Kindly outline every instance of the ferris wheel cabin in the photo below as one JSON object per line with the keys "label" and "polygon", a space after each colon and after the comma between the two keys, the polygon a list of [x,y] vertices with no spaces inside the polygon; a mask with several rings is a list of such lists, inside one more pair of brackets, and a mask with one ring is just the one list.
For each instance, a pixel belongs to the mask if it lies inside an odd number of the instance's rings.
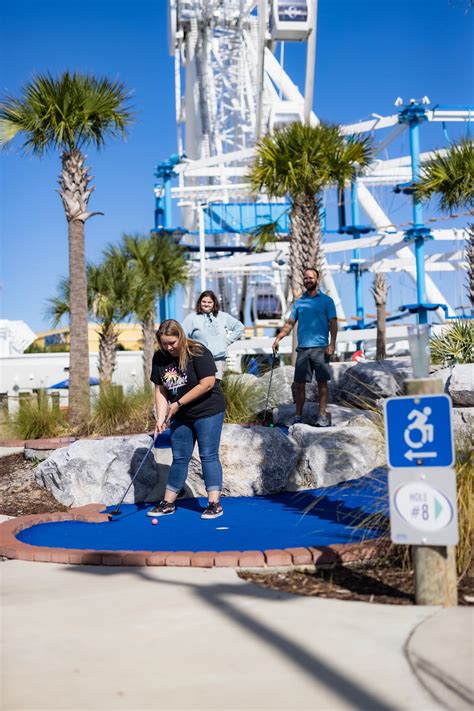
{"label": "ferris wheel cabin", "polygon": [[272,11],[270,21],[271,36],[273,41],[305,41],[310,33],[312,28],[311,21],[311,9],[312,3],[308,0],[273,0]]}

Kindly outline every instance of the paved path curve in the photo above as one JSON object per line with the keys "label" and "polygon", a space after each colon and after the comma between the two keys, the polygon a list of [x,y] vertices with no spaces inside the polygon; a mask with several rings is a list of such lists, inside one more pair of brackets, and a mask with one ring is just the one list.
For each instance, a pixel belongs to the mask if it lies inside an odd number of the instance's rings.
{"label": "paved path curve", "polygon": [[143,568],[43,565],[21,561],[6,561],[1,564],[2,579],[3,639],[7,652],[1,666],[4,709],[78,710],[213,709],[332,711],[360,709],[367,711],[438,711],[444,707],[433,700],[415,676],[404,653],[404,644],[414,628],[434,612],[434,608],[401,607],[295,596],[258,587],[239,578],[233,569]]}

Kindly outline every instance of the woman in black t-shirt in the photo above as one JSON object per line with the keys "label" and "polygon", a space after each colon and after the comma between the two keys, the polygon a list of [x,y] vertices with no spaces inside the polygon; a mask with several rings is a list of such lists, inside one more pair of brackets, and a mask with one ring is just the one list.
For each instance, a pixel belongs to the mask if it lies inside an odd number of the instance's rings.
{"label": "woman in black t-shirt", "polygon": [[179,323],[172,319],[162,321],[157,332],[158,349],[153,358],[151,379],[155,386],[155,399],[157,419],[155,437],[170,426],[173,459],[164,497],[160,504],[148,512],[147,516],[160,516],[174,514],[176,499],[185,482],[196,439],[197,439],[209,504],[200,517],[206,519],[217,518],[223,514],[220,498],[222,483],[222,468],[219,458],[219,445],[224,420],[225,402],[223,393],[215,377],[216,367],[211,352],[202,345],[187,338]]}

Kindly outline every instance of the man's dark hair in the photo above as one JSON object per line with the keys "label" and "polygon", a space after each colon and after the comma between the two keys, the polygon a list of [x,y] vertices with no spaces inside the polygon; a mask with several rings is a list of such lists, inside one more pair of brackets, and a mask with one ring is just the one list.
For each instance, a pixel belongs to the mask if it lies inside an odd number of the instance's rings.
{"label": "man's dark hair", "polygon": [[217,316],[220,309],[219,301],[217,295],[211,290],[204,290],[200,295],[196,303],[196,313],[199,314],[203,313],[201,307],[201,303],[202,299],[206,297],[212,299],[214,306],[212,312],[213,316]]}
{"label": "man's dark hair", "polygon": [[315,268],[311,267],[307,267],[303,269],[303,274],[308,271],[312,271],[315,272],[316,275],[319,279],[319,270]]}

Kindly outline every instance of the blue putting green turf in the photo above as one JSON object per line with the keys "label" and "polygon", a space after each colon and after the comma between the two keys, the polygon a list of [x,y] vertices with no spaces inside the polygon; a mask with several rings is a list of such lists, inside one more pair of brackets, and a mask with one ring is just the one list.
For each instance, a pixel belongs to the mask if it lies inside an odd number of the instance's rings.
{"label": "blue putting green turf", "polygon": [[[177,502],[177,511],[173,516],[159,517],[157,526],[152,524],[152,518],[145,516],[152,504],[130,504],[122,506],[122,515],[109,522],[97,523],[66,521],[40,524],[21,531],[16,537],[25,543],[41,546],[94,550],[163,551],[236,551],[313,546],[318,547],[339,543],[352,543],[380,536],[382,530],[366,524],[368,516],[377,513],[388,516],[388,502],[386,470],[378,469],[363,478],[331,487],[295,493],[282,493],[271,496],[223,498],[224,516],[214,520],[201,520],[200,515],[205,503],[204,499],[184,499]],[[116,507],[111,507],[105,510],[109,512]]]}

